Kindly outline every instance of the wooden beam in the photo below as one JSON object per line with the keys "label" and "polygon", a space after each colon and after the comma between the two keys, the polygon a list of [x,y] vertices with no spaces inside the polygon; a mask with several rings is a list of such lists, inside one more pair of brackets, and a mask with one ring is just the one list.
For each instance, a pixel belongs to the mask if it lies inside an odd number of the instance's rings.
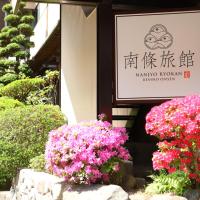
{"label": "wooden beam", "polygon": [[112,2],[111,0],[104,1],[104,2],[99,4],[97,8],[97,114],[105,113],[108,117],[108,121],[112,122],[112,54],[112,30],[113,23],[112,16]]}
{"label": "wooden beam", "polygon": [[[24,0],[24,2],[42,3],[48,3],[63,4],[78,5],[85,6],[83,5],[92,6],[99,4],[102,0]],[[19,7],[19,4],[21,0],[10,0],[11,3],[14,11],[14,13],[16,13]]]}

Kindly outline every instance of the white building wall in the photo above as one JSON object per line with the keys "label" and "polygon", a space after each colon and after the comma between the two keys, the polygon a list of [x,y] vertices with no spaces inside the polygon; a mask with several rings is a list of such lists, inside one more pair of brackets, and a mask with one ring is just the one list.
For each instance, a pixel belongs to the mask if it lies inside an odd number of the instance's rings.
{"label": "white building wall", "polygon": [[84,120],[95,119],[97,114],[96,112],[97,108],[97,97],[96,93],[97,89],[96,64],[96,11],[95,9],[90,16],[86,18],[80,6],[62,5],[61,14],[61,109],[66,115],[68,119],[69,124],[75,123]]}
{"label": "white building wall", "polygon": [[56,27],[60,21],[60,6],[59,4],[55,4],[39,3],[38,6],[38,11],[39,9],[38,16],[38,21],[34,29],[34,34],[31,38],[31,42],[32,40],[35,44],[35,47],[30,49],[31,58],[35,56],[51,34]]}

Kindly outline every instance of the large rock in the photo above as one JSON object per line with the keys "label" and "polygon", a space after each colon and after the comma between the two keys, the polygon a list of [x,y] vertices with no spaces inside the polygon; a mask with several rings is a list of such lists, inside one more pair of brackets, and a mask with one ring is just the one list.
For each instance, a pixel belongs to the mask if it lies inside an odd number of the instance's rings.
{"label": "large rock", "polygon": [[151,196],[152,195],[147,194],[143,191],[139,191],[135,190],[137,191],[133,191],[129,193],[129,199],[132,200],[149,200]]}
{"label": "large rock", "polygon": [[10,192],[8,191],[0,191],[0,200],[11,200],[10,196]]}
{"label": "large rock", "polygon": [[114,185],[93,185],[87,186],[83,185],[81,186],[75,186],[69,191],[65,191],[63,194],[63,200],[129,200],[128,192],[127,194],[120,186]]}
{"label": "large rock", "polygon": [[64,183],[63,179],[60,178],[43,172],[38,172],[28,169],[24,169],[20,171],[19,178],[17,184],[15,188],[15,193],[12,199],[13,200],[62,200],[62,193],[65,187],[65,183]]}
{"label": "large rock", "polygon": [[13,196],[12,200],[128,200],[128,194],[120,186],[114,185],[104,185],[76,186],[71,187],[71,189],[69,192],[69,185],[62,179],[58,177],[42,172],[36,172],[32,170],[28,169],[24,169],[20,171],[20,172],[18,181]]}

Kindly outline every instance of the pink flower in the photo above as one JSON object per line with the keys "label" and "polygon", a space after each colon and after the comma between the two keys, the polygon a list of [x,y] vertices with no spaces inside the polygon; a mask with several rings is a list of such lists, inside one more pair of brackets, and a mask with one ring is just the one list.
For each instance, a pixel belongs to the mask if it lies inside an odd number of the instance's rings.
{"label": "pink flower", "polygon": [[[76,125],[65,125],[61,127],[56,130],[50,132],[48,141],[46,145],[45,155],[46,161],[46,168],[52,173],[61,177],[64,177],[66,181],[70,183],[81,184],[88,184],[98,182],[108,181],[111,174],[118,171],[119,162],[123,159],[129,159],[130,157],[129,153],[123,146],[126,141],[128,137],[124,128],[113,128],[111,124],[106,121],[95,120],[91,121],[85,121],[80,123]],[[105,167],[107,167],[109,172],[105,174]]]}
{"label": "pink flower", "polygon": [[187,96],[183,98],[176,98],[166,102],[158,106],[153,107],[146,117],[146,132],[157,137],[161,140],[158,144],[159,150],[153,154],[153,166],[155,170],[167,169],[169,173],[171,173],[177,170],[181,170],[188,174],[190,178],[198,182],[200,181],[199,172],[200,156],[199,151],[200,153],[200,95],[195,95],[191,96]]}

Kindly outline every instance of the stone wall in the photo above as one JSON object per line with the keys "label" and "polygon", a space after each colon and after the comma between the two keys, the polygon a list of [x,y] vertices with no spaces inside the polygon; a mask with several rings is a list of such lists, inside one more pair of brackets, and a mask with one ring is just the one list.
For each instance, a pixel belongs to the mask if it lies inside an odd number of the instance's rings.
{"label": "stone wall", "polygon": [[65,183],[63,179],[57,177],[43,172],[36,172],[30,169],[24,169],[20,171],[20,172],[17,184],[14,189],[13,195],[10,200],[73,200],[109,200],[129,200],[128,194],[120,186],[114,185],[100,185],[82,186],[78,186],[70,187]]}
{"label": "stone wall", "polygon": [[[123,190],[120,186],[116,185],[89,185],[91,186],[82,185],[70,186],[65,183],[63,179],[57,177],[43,172],[36,172],[30,169],[21,170],[15,187],[9,192],[0,192],[0,200],[199,200],[199,196],[189,195],[193,198],[188,198],[177,196],[172,195],[174,194],[150,195],[146,194],[141,191],[137,192],[137,190],[130,189],[132,190],[128,193]],[[128,169],[127,165],[125,169]]]}

